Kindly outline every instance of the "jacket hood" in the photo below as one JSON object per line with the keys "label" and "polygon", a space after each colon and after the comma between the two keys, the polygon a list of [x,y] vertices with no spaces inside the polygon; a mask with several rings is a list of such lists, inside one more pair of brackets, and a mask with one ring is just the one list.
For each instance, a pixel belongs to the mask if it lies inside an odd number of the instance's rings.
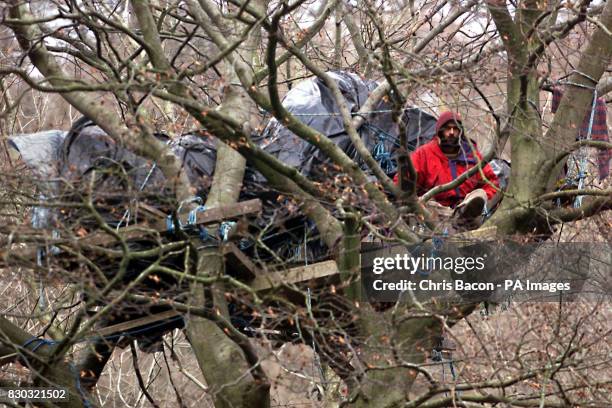
{"label": "jacket hood", "polygon": [[435,129],[436,135],[442,127],[447,123],[451,121],[454,121],[460,124],[462,123],[462,120],[460,114],[449,111],[444,111],[439,117],[437,121],[435,127]]}

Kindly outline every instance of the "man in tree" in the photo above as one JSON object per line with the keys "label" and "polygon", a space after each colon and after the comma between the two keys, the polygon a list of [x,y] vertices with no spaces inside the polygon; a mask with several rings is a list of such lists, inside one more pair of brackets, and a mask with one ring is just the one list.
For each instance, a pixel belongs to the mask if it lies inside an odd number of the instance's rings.
{"label": "man in tree", "polygon": [[[478,163],[483,158],[476,146],[476,143],[465,136],[461,118],[458,113],[447,111],[440,115],[436,123],[436,135],[432,141],[418,148],[411,156],[416,176],[417,194],[421,195],[433,188],[453,181]],[[457,227],[470,229],[477,228],[482,222],[482,214],[486,207],[487,201],[491,201],[499,190],[499,182],[489,163],[483,167],[482,172],[478,171],[458,186],[439,193],[434,196],[435,201],[444,207],[439,213],[453,216],[454,223]],[[399,183],[399,173],[395,178],[395,183]]]}

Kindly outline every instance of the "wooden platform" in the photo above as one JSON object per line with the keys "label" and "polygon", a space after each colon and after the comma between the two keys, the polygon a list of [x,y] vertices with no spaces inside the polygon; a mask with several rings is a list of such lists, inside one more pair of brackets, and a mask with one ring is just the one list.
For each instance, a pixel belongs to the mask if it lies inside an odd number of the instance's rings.
{"label": "wooden platform", "polygon": [[[282,287],[286,285],[291,285],[313,281],[338,274],[339,270],[335,261],[331,260],[316,263],[282,270],[273,271],[265,273],[256,268],[250,259],[240,251],[235,245],[230,243],[221,249],[226,256],[226,262],[235,266],[236,258],[242,259],[237,264],[252,265],[247,270],[243,270],[239,273],[249,285],[256,291],[264,291]],[[95,331],[96,335],[105,336],[129,331],[144,326],[172,318],[182,313],[171,310],[106,327]],[[491,227],[456,235],[448,239],[460,246],[479,241],[495,239],[496,227]],[[448,350],[453,349],[447,346]]]}
{"label": "wooden platform", "polygon": [[[263,291],[306,282],[315,281],[319,279],[336,275],[340,272],[335,261],[329,260],[312,264],[268,272],[261,271],[253,261],[232,242],[223,242],[219,248],[225,259],[226,271],[249,285],[256,291]],[[116,243],[118,238],[127,239],[136,239],[152,233],[166,233],[166,215],[153,208],[146,210],[159,220],[151,223],[135,225],[120,229],[117,236],[107,233],[96,232],[70,241],[64,241],[64,245],[85,246],[103,246]],[[261,200],[250,200],[219,208],[214,208],[198,213],[195,225],[205,225],[216,224],[226,220],[235,219],[260,212],[262,207]],[[105,336],[128,331],[178,316],[179,312],[171,310],[95,330],[94,335]],[[495,239],[497,231],[495,226],[453,235],[448,238],[449,242],[461,246],[476,242]],[[36,248],[22,244],[15,244],[19,246],[10,251],[0,250],[0,262],[5,264],[12,257],[20,261],[28,261],[35,265],[36,261]],[[41,234],[41,230],[26,228],[27,232]]]}

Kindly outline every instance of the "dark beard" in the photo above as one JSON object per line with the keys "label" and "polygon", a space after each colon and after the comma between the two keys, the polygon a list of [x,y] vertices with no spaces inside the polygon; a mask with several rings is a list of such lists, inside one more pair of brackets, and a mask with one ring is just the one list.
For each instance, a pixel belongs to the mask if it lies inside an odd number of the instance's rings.
{"label": "dark beard", "polygon": [[459,149],[459,138],[456,138],[452,137],[454,138],[449,138],[441,139],[440,144],[440,149],[441,149],[443,153],[449,154],[453,154],[458,153]]}

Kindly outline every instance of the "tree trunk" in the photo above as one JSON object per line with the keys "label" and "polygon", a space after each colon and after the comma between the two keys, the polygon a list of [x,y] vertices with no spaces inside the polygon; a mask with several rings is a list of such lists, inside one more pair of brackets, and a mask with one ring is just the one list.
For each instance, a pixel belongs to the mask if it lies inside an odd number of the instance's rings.
{"label": "tree trunk", "polygon": [[[269,407],[270,403],[269,389],[270,385],[258,362],[246,357],[243,349],[213,320],[190,315],[187,325],[187,333],[202,372],[211,389],[211,393],[216,408],[250,408]],[[217,157],[213,182],[206,201],[206,208],[218,207],[236,202],[240,194],[246,163],[245,158],[220,140],[217,145]],[[239,81],[234,67],[227,63],[224,74],[229,85],[225,87],[222,103],[218,110],[235,118],[242,124],[243,130],[248,134],[253,126],[252,121],[257,115],[257,109],[244,88],[233,84]],[[226,291],[225,285],[220,282],[207,287],[195,282],[191,284],[191,295],[189,304],[198,308],[212,305],[214,309],[226,322],[230,321],[227,304],[223,295]],[[204,277],[219,276],[225,273],[223,258],[217,250],[211,251],[199,251],[196,275]],[[261,39],[261,35],[252,35],[246,45],[244,55],[236,57],[246,59],[256,65],[259,61],[257,51]],[[265,2],[259,1],[250,3],[256,8],[265,11]],[[248,348],[250,344],[243,344]]]}
{"label": "tree trunk", "polygon": [[[210,393],[214,401],[216,408],[260,408],[269,407],[269,393],[270,383],[254,377],[252,369],[239,345],[231,339],[227,335],[214,321],[201,317],[189,316],[187,326],[187,333],[201,370],[210,388]],[[197,307],[213,303],[216,312],[229,321],[227,308],[223,298],[222,285],[214,285],[207,289],[198,284],[191,287],[190,304]],[[197,270],[199,276],[210,276],[223,271],[222,258],[216,250],[211,252],[200,252]]]}

